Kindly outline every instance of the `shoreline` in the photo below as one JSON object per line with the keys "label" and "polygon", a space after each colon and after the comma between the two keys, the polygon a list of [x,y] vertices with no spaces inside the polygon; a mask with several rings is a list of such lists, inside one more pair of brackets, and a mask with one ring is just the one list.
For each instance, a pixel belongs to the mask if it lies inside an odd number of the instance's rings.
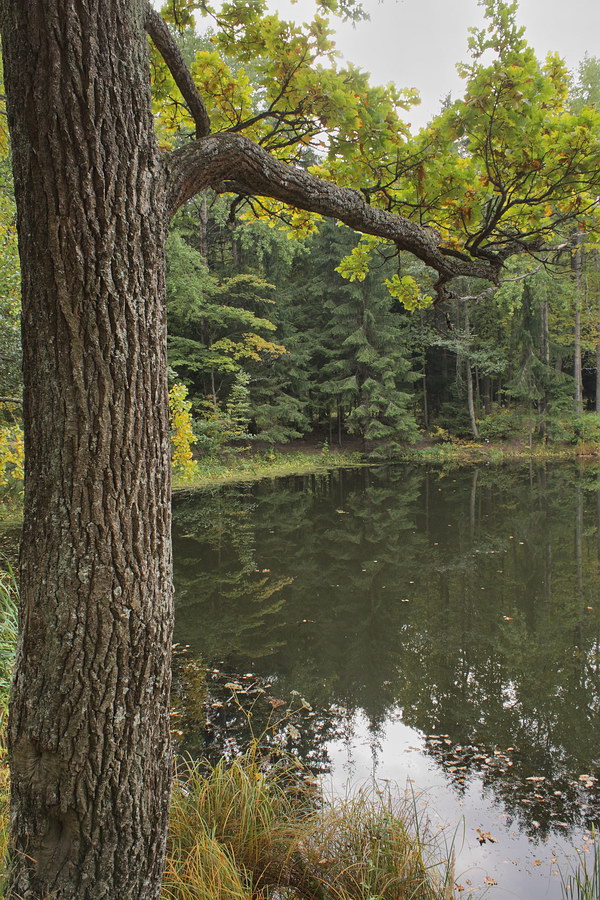
{"label": "shoreline", "polygon": [[204,463],[200,460],[198,474],[187,480],[173,478],[173,494],[226,484],[250,482],[293,475],[319,474],[335,469],[400,464],[448,464],[459,465],[520,463],[529,462],[574,462],[582,464],[600,464],[600,446],[546,445],[493,444],[463,443],[426,444],[407,448],[388,459],[372,458],[357,449],[323,450],[308,442],[303,446],[298,444],[290,448],[288,444],[269,451],[231,453],[219,459],[213,458]]}

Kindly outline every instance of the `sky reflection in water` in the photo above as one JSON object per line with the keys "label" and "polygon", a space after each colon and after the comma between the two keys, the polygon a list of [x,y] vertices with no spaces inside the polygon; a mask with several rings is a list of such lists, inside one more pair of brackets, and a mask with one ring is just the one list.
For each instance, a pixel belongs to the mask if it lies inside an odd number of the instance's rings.
{"label": "sky reflection in water", "polygon": [[[557,857],[564,873],[568,848],[586,846],[586,829],[600,817],[600,608],[598,592],[600,484],[597,470],[562,467],[488,467],[450,471],[404,466],[338,471],[326,476],[297,477],[231,487],[178,498],[174,505],[174,544],[178,640],[190,645],[190,654],[220,672],[209,675],[211,700],[220,703],[221,671],[229,678],[253,674],[277,699],[297,690],[314,708],[304,719],[293,748],[340,792],[374,774],[422,794],[432,823],[457,825],[458,879],[468,891],[488,878],[498,881],[494,896],[527,898],[560,897]],[[193,713],[189,675],[176,677],[176,691],[188,694],[187,716],[181,720],[186,749],[218,756],[225,740],[244,742],[244,724],[220,707],[209,708],[210,727],[204,728],[204,712]],[[478,829],[496,839],[481,844]]]}

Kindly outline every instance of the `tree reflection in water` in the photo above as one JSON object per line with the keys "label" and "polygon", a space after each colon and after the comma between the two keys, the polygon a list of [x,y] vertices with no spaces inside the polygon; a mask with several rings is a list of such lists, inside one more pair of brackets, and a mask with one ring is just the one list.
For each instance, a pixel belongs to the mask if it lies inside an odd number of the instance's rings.
{"label": "tree reflection in water", "polygon": [[357,712],[366,718],[374,753],[388,722],[399,719],[425,736],[423,751],[438,764],[459,795],[478,777],[523,829],[538,836],[598,820],[600,813],[600,605],[598,591],[600,484],[597,471],[563,467],[505,467],[447,470],[405,466],[336,471],[324,476],[303,476],[219,489],[178,498],[174,505],[174,545],[178,640],[191,648],[176,667],[176,693],[181,699],[178,726],[188,751],[218,755],[248,738],[243,716],[226,702],[231,692],[222,686],[233,679],[260,693],[252,714],[258,730],[273,711],[267,696],[287,701],[296,690],[313,706],[289,744],[316,770],[327,770],[329,743],[351,732]]}

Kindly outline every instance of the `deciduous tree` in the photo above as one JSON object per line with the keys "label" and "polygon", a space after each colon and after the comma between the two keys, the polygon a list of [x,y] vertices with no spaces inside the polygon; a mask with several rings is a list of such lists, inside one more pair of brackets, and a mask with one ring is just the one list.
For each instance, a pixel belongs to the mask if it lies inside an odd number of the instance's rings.
{"label": "deciduous tree", "polygon": [[[475,145],[496,155],[474,230],[454,196],[467,189],[458,175],[452,183],[454,195],[442,201],[468,222],[464,244],[401,214],[420,205],[418,173],[406,196],[391,194],[412,165],[398,111],[407,100],[397,92],[371,89],[360,72],[325,67],[319,60],[333,55],[325,18],[319,15],[304,32],[266,14],[261,2],[224,4],[219,14],[204,5],[220,29],[214,50],[195,57],[191,75],[167,25],[145,0],[3,0],[2,30],[22,272],[26,455],[25,512],[21,560],[22,628],[11,712],[12,846],[11,897],[35,900],[152,900],[159,895],[171,775],[168,708],[172,611],[169,494],[169,446],[164,285],[164,249],[167,224],[180,205],[204,188],[224,186],[244,196],[259,196],[311,214],[329,216],[411,252],[437,272],[439,297],[456,274],[497,280],[506,256],[533,244],[532,233],[550,229],[551,210],[536,218],[543,195],[563,219],[577,210],[568,197],[590,188],[593,165],[588,111],[557,132],[548,125],[540,153],[519,146],[513,165],[521,174],[511,190],[510,159],[500,159],[487,105],[487,137]],[[167,152],[159,149],[149,96],[147,30],[188,110],[188,141]],[[547,90],[531,133],[558,112],[554,94],[543,78],[560,80],[554,69],[539,71],[516,71],[510,84],[502,68],[496,103],[510,107],[501,126],[512,134],[517,88]],[[259,58],[269,89],[250,96],[239,69],[232,80],[218,53],[236,47],[238,66]],[[329,132],[326,172],[340,183],[322,180],[301,165],[302,148]],[[570,177],[559,178],[560,160],[550,164],[552,142],[558,142]],[[452,155],[457,171],[471,172],[458,143]],[[196,3],[170,1],[167,6],[188,17]],[[362,192],[348,185],[363,174],[371,179]],[[490,94],[482,80],[478,106]],[[530,197],[531,217],[520,215]],[[579,144],[568,142],[576,124]],[[211,133],[210,110],[220,131]]]}

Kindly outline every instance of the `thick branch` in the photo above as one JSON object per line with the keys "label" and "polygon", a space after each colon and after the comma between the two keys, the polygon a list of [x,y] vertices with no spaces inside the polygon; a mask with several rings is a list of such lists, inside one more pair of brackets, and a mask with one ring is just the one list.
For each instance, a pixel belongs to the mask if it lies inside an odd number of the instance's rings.
{"label": "thick branch", "polygon": [[10,397],[0,397],[0,404],[7,403],[14,404],[23,405],[23,401],[22,398]]}
{"label": "thick branch", "polygon": [[196,136],[200,138],[209,135],[211,130],[209,117],[203,100],[181,53],[165,21],[148,1],[146,8],[145,28],[165,62],[189,109],[196,126]]}
{"label": "thick branch", "polygon": [[361,192],[337,186],[311,175],[303,169],[280,162],[245,136],[230,133],[208,136],[170,154],[165,161],[168,172],[168,205],[172,215],[187,200],[206,187],[215,187],[233,180],[236,192],[273,198],[300,209],[338,219],[357,231],[391,240],[401,250],[409,251],[439,273],[438,291],[441,295],[444,283],[457,276],[480,277],[497,284],[502,265],[509,251],[484,261],[449,255],[441,246],[437,231],[369,205]]}

